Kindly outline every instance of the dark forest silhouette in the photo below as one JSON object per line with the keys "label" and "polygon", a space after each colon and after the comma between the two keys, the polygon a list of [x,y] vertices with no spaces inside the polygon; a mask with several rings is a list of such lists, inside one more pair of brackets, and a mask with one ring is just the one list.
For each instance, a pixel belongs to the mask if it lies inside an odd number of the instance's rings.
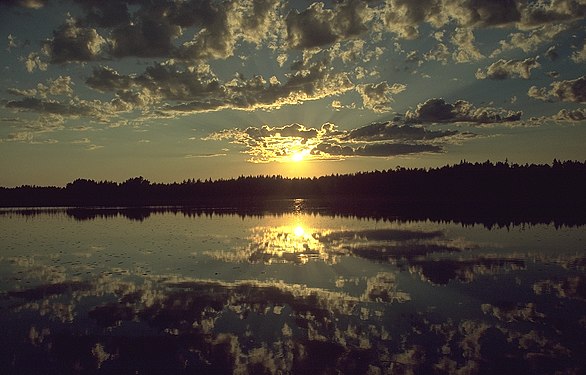
{"label": "dark forest silhouette", "polygon": [[188,180],[178,183],[153,183],[141,177],[131,178],[121,183],[78,179],[62,187],[23,186],[12,188],[0,188],[0,207],[119,207],[184,206],[206,208],[229,208],[267,210],[279,200],[297,198],[312,201],[312,209],[323,208],[337,213],[371,217],[408,216],[441,220],[456,217],[466,222],[485,217],[501,218],[506,221],[528,218],[546,221],[550,218],[564,218],[581,222],[586,214],[586,163],[574,161],[555,161],[551,164],[521,165],[499,162],[470,163],[466,162],[438,168],[424,169],[397,168],[392,170],[306,178],[285,178],[281,176],[254,176],[215,180]]}

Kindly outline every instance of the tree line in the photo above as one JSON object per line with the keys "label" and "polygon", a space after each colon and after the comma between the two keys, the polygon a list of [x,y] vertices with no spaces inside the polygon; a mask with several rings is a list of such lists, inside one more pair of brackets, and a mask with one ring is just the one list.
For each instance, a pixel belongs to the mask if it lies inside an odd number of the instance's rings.
{"label": "tree line", "polygon": [[279,175],[267,176],[242,176],[232,179],[206,180],[192,179],[171,183],[153,183],[142,177],[134,177],[120,183],[109,181],[96,181],[88,179],[76,179],[63,187],[26,185],[12,188],[0,187],[0,207],[38,207],[56,206],[78,207],[201,206],[242,206],[258,204],[262,201],[293,198],[316,199],[330,206],[363,208],[368,201],[372,207],[391,205],[461,207],[467,209],[512,206],[529,210],[552,209],[578,210],[586,207],[586,162],[554,160],[552,164],[528,164],[522,165],[499,162],[472,163],[464,161],[457,164],[434,168],[397,168],[388,170],[306,178],[287,178]]}

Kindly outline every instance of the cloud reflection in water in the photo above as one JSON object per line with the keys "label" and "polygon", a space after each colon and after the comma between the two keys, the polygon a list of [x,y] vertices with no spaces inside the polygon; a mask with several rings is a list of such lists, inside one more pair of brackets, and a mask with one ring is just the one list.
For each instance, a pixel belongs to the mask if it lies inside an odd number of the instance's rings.
{"label": "cloud reflection in water", "polygon": [[239,374],[318,373],[385,374],[418,373],[579,373],[586,368],[586,351],[582,344],[586,321],[583,274],[583,231],[579,228],[561,231],[548,227],[527,227],[517,231],[491,231],[443,223],[420,222],[405,224],[296,214],[268,218],[196,217],[168,214],[151,216],[141,222],[99,217],[92,221],[75,221],[62,217],[18,218],[19,237],[1,228],[7,251],[0,259],[0,325],[8,346],[0,355],[0,364],[10,371],[57,373],[86,372],[150,372],[154,371]]}

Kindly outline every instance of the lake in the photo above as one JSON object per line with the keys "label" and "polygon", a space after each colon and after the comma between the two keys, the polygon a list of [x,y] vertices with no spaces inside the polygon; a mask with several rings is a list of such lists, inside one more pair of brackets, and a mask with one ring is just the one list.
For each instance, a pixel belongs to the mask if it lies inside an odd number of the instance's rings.
{"label": "lake", "polygon": [[277,212],[238,213],[229,210],[123,209],[83,210],[50,209],[28,210],[5,209],[0,211],[0,367],[3,373],[70,373],[74,372],[137,373],[315,374],[504,373],[526,374],[579,373],[586,372],[586,227],[548,223],[499,225],[465,224],[449,221],[403,220],[399,217],[372,218],[305,210],[301,200],[290,201],[290,208]]}

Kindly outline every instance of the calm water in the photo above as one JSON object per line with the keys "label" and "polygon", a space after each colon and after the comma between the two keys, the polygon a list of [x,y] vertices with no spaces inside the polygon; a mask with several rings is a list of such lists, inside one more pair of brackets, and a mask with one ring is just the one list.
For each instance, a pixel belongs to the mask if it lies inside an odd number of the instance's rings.
{"label": "calm water", "polygon": [[166,372],[201,373],[340,373],[355,374],[448,373],[584,373],[586,369],[586,227],[558,227],[551,225],[521,225],[498,228],[426,221],[376,220],[329,216],[292,210],[281,215],[251,216],[157,212],[145,215],[104,210],[81,216],[58,210],[35,213],[0,211],[0,373],[65,373],[89,371],[139,373]]}

